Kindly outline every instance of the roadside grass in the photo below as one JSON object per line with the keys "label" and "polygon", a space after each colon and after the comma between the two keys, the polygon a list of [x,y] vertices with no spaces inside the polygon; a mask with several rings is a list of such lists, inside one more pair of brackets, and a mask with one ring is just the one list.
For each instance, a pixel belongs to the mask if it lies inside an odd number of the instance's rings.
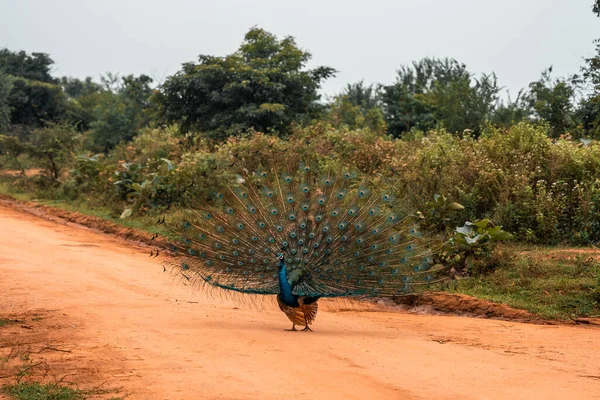
{"label": "roadside grass", "polygon": [[[122,227],[135,229],[147,232],[151,234],[158,234],[164,236],[168,236],[168,231],[162,226],[157,224],[157,220],[163,215],[147,215],[140,217],[131,217],[123,219],[115,211],[108,207],[91,206],[88,202],[81,200],[74,201],[68,200],[60,200],[38,199],[34,194],[26,192],[15,192],[10,183],[15,179],[11,177],[0,176],[0,194],[22,201],[34,202],[40,205],[44,205],[72,212],[78,212],[82,214],[99,218],[112,222]],[[170,215],[176,215],[177,211],[168,213]]]}
{"label": "roadside grass", "polygon": [[86,398],[86,392],[54,384],[42,384],[35,382],[31,383],[21,383],[14,385],[3,386],[2,391],[13,399],[18,400],[77,400]]}
{"label": "roadside grass", "polygon": [[12,189],[10,184],[12,181],[11,177],[0,176],[0,194],[6,195],[21,201],[29,201],[33,198],[30,194],[26,193],[22,193],[16,192]]}
{"label": "roadside grass", "polygon": [[567,320],[579,317],[600,317],[600,249],[532,246],[509,246],[506,253],[509,258],[500,268],[487,274],[460,279],[455,289],[448,291],[465,294],[495,302],[506,304],[514,308],[524,309],[547,319]]}
{"label": "roadside grass", "polygon": [[[107,390],[81,390],[62,385],[54,384],[42,384],[38,382],[32,382],[28,383],[20,383],[13,385],[6,385],[0,389],[0,393],[5,393],[10,399],[19,400],[82,400],[92,396],[111,393]],[[113,397],[108,400],[122,400],[122,397]]]}

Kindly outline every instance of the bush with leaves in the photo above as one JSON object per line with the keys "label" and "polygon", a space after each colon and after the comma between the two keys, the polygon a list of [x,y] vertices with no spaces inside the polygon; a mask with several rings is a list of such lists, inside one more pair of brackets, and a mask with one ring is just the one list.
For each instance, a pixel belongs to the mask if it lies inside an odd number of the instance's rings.
{"label": "bush with leaves", "polygon": [[39,160],[39,165],[44,171],[46,176],[54,181],[58,181],[63,171],[75,157],[74,152],[77,145],[81,138],[80,134],[70,125],[66,124],[52,124],[45,127],[34,130],[25,144],[25,150],[30,156]]}
{"label": "bush with leaves", "polygon": [[24,176],[25,174],[25,169],[21,164],[19,158],[20,155],[26,152],[26,148],[24,144],[15,136],[0,135],[0,153],[8,162],[4,165],[0,165],[0,168],[9,167],[15,167],[19,169]]}
{"label": "bush with leaves", "polygon": [[488,219],[483,219],[472,222],[466,221],[464,225],[455,229],[453,235],[447,243],[443,246],[441,257],[444,264],[451,266],[451,274],[457,275],[474,274],[478,274],[489,271],[494,267],[489,261],[490,257],[498,242],[503,241],[510,240],[514,238],[512,234],[495,225]]}

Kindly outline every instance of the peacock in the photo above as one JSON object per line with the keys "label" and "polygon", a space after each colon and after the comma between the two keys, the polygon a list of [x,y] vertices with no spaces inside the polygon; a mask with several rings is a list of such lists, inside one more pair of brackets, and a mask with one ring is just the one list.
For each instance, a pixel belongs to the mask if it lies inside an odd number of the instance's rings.
{"label": "peacock", "polygon": [[194,204],[168,223],[171,233],[169,266],[193,287],[205,285],[239,293],[263,295],[275,295],[280,309],[292,323],[291,332],[298,326],[309,332],[317,314],[319,298],[394,296],[405,293],[413,288],[439,281],[441,267],[434,262],[434,254],[418,227],[415,215],[402,211],[402,204],[383,181],[374,179],[359,179],[360,174],[350,171],[335,172],[334,168],[315,167],[302,163],[284,171],[269,169],[241,173],[234,184],[212,194],[210,202]]}

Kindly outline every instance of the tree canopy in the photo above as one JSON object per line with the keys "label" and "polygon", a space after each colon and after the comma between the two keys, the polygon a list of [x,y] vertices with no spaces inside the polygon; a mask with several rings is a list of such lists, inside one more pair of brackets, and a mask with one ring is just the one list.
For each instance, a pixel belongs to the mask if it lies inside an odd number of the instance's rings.
{"label": "tree canopy", "polygon": [[47,53],[35,53],[27,54],[25,51],[13,52],[5,48],[0,50],[0,71],[16,77],[21,77],[30,80],[56,84],[57,80],[51,76],[51,67],[54,62]]}
{"label": "tree canopy", "polygon": [[324,80],[334,75],[335,70],[328,67],[318,67],[311,70],[304,69],[311,54],[299,48],[291,36],[280,40],[274,35],[258,28],[253,28],[246,35],[239,49],[233,54],[223,57],[200,55],[198,63],[186,63],[178,73],[166,80],[158,97],[164,121],[179,123],[183,131],[197,130],[219,139],[245,131],[251,128],[265,132],[269,131],[286,132],[293,122],[302,123],[316,117],[323,111],[318,90]]}
{"label": "tree canopy", "polygon": [[439,124],[451,132],[461,132],[467,129],[478,131],[483,123],[491,114],[499,91],[494,73],[475,78],[467,71],[466,66],[453,59],[426,58],[407,66],[402,66],[397,72],[396,82],[391,85],[383,86],[382,101],[390,133],[399,136],[413,128],[427,130]]}

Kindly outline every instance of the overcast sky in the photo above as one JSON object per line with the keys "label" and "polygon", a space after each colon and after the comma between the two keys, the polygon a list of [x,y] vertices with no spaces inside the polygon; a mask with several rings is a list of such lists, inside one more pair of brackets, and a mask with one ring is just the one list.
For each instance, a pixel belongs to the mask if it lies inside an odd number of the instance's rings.
{"label": "overcast sky", "polygon": [[160,80],[177,71],[183,62],[195,61],[198,54],[225,55],[236,50],[247,30],[255,25],[280,36],[293,35],[300,46],[313,54],[311,66],[324,65],[336,68],[340,72],[323,86],[324,94],[335,94],[348,83],[363,79],[367,82],[391,83],[399,66],[427,56],[452,57],[464,63],[474,74],[496,72],[500,84],[514,92],[539,77],[542,70],[553,64],[555,76],[566,76],[577,72],[582,63],[582,58],[594,54],[594,38],[600,38],[600,20],[591,11],[593,0],[350,0],[343,1],[321,0],[286,1],[282,0],[195,0],[0,0],[0,46],[12,49],[49,53],[55,62],[54,76],[97,77],[104,72],[147,74]]}

